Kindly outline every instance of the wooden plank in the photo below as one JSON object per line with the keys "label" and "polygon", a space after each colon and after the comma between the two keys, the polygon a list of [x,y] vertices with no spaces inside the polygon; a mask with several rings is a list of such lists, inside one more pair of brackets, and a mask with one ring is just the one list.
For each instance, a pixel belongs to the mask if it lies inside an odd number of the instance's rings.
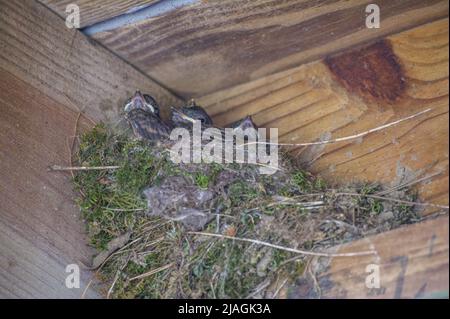
{"label": "wooden plank", "polygon": [[422,116],[357,140],[305,148],[292,148],[293,155],[306,167],[325,178],[332,184],[359,181],[371,181],[397,185],[424,178],[417,186],[421,200],[448,205],[448,158],[449,152],[448,107],[448,18],[382,39],[366,47],[353,50],[338,56],[329,57],[324,61],[317,61],[199,98],[198,103],[204,106],[218,124],[225,126],[251,113],[257,125],[278,128],[280,141],[287,143],[301,143],[352,135],[405,117],[429,108],[433,110]]}
{"label": "wooden plank", "polygon": [[91,41],[77,30],[66,28],[64,21],[41,4],[31,0],[23,1],[12,1],[0,0],[0,23],[2,31],[0,35],[0,67],[29,83],[62,104],[75,109],[84,109],[87,115],[97,120],[103,120],[113,122],[118,120],[118,116],[124,102],[136,89],[140,89],[153,95],[163,106],[178,105],[182,103],[179,99],[146,76],[119,59],[112,53]]}
{"label": "wooden plank", "polygon": [[[63,20],[35,1],[1,1],[0,3],[0,136],[0,274],[0,298],[79,298],[92,274],[82,271],[81,289],[69,289],[65,287],[66,269],[67,264],[88,264],[94,252],[87,245],[87,239],[78,209],[73,201],[74,195],[69,174],[47,172],[47,166],[54,164],[69,164],[69,142],[73,137],[80,109],[92,118],[116,123],[119,118],[119,110],[129,94],[138,89],[154,94],[165,105],[180,102],[172,94],[106,50],[92,43],[80,33],[66,28]],[[78,122],[78,133],[93,124],[82,115]],[[87,297],[100,297],[95,291],[89,290]]]}
{"label": "wooden plank", "polygon": [[117,16],[137,9],[141,7],[155,3],[160,0],[106,0],[108,1],[100,0],[37,0],[44,4],[57,13],[61,17],[64,19],[67,17],[66,8],[68,4],[75,4],[79,6],[80,10],[80,27],[82,28]]}
{"label": "wooden plank", "polygon": [[[447,215],[439,218],[408,226],[357,241],[346,245],[336,250],[340,253],[372,249],[376,250],[377,255],[360,257],[326,259],[316,260],[313,264],[313,269],[327,269],[316,276],[322,298],[449,298],[449,220]],[[369,265],[373,265],[378,268],[380,283],[380,288],[367,288],[366,279],[373,271],[365,268]],[[290,290],[291,297],[312,297],[311,290],[298,286]],[[314,297],[319,296],[315,290]],[[305,291],[310,293],[305,295]]]}
{"label": "wooden plank", "polygon": [[200,1],[194,4],[145,21],[92,35],[95,39],[172,90],[185,98],[197,97],[284,70],[377,38],[398,32],[431,21],[448,16],[448,1],[436,0],[377,1],[381,11],[381,27],[377,29],[368,29],[365,25],[365,6],[373,2],[368,0],[320,0],[314,1],[292,0],[283,1],[271,0],[224,0]]}
{"label": "wooden plank", "polygon": [[[77,114],[8,72],[0,68],[0,177],[0,240],[2,244],[0,250],[0,297],[29,298],[62,298],[78,298],[81,294],[80,289],[67,289],[64,284],[66,275],[65,268],[68,264],[88,263],[94,252],[86,246],[87,240],[77,207],[73,201],[75,195],[72,191],[69,174],[51,173],[47,171],[48,166],[55,163],[69,163],[69,137],[73,135]],[[85,120],[80,120],[80,129],[87,128],[89,123]],[[83,272],[83,280],[87,279],[88,274]]]}

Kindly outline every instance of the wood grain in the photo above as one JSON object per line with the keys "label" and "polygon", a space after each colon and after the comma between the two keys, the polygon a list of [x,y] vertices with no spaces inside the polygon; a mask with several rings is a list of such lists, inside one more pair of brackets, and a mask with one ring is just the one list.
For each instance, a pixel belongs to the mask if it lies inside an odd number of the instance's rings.
{"label": "wood grain", "polygon": [[[94,252],[89,247],[78,209],[73,201],[74,195],[70,181],[70,175],[66,173],[47,172],[47,166],[54,164],[69,164],[69,142],[73,137],[78,116],[81,111],[94,120],[104,120],[115,124],[119,118],[119,109],[129,94],[138,89],[151,93],[166,106],[179,101],[176,97],[103,48],[91,42],[77,31],[67,29],[63,20],[35,1],[2,1],[0,6],[0,120],[0,298],[79,298],[91,274],[83,271],[81,263],[88,264]],[[69,289],[65,287],[65,267],[72,263],[80,265],[82,272],[81,289]],[[93,124],[81,115],[78,125],[78,133]],[[87,297],[99,297],[97,292],[90,290]]]}
{"label": "wood grain", "polygon": [[[374,249],[378,254],[371,256],[327,259],[323,258],[314,260],[311,269],[320,273],[315,275],[320,290],[312,284],[311,278],[300,280],[288,291],[284,291],[284,297],[297,298],[421,298],[449,298],[449,240],[449,223],[448,216],[446,216],[416,224],[402,227],[392,231],[365,238],[332,250],[341,253]],[[370,275],[373,270],[365,269],[369,265],[373,265],[379,269],[380,287],[367,288],[366,283],[366,277]]]}
{"label": "wood grain", "polygon": [[[0,250],[0,298],[79,298],[81,294],[80,289],[69,289],[65,287],[65,267],[69,264],[89,264],[94,251],[87,247],[87,240],[77,207],[73,201],[75,195],[72,191],[69,174],[51,173],[47,171],[49,165],[56,163],[68,163],[69,156],[68,149],[74,130],[77,114],[8,72],[0,69],[0,163],[0,240],[2,244]],[[80,129],[87,128],[89,123],[85,120],[80,120]],[[83,289],[89,276],[84,271],[82,285]],[[94,297],[96,293],[92,292],[88,295]]]}
{"label": "wood grain", "polygon": [[[426,109],[431,108],[430,112],[423,116],[357,140],[305,148],[291,147],[292,154],[307,168],[329,180],[331,184],[358,181],[382,182],[394,186],[424,178],[417,186],[421,200],[448,205],[448,107],[448,18],[391,36],[362,48],[351,50],[340,55],[327,57],[324,61],[314,62],[202,97],[197,102],[205,107],[219,125],[225,126],[247,115],[252,115],[256,124],[263,127],[278,127],[280,143],[301,143],[353,135],[402,118]],[[338,66],[346,72],[336,72]]]}
{"label": "wood grain", "polygon": [[84,110],[87,115],[94,119],[112,122],[117,121],[119,113],[126,99],[137,89],[150,93],[164,107],[182,104],[179,99],[146,76],[119,59],[111,53],[86,37],[77,30],[65,28],[65,22],[42,5],[32,0],[22,1],[12,1],[0,0],[0,23],[2,31],[0,35],[0,67],[29,83],[62,104],[75,110],[80,109]]}
{"label": "wood grain", "polygon": [[448,16],[448,1],[431,0],[377,1],[381,11],[381,27],[377,29],[367,29],[365,25],[365,6],[373,1],[349,0],[317,0],[313,1],[293,0],[282,1],[274,0],[214,0],[199,2],[195,4],[146,21],[93,35],[95,39],[172,90],[185,98],[196,97],[252,80],[308,62],[321,58],[329,54],[431,21]]}
{"label": "wood grain", "polygon": [[44,4],[57,13],[61,17],[64,19],[68,16],[65,11],[68,4],[75,4],[79,6],[80,10],[80,27],[82,28],[114,17],[128,12],[139,7],[155,3],[160,0],[106,0],[107,1],[101,0],[37,0]]}

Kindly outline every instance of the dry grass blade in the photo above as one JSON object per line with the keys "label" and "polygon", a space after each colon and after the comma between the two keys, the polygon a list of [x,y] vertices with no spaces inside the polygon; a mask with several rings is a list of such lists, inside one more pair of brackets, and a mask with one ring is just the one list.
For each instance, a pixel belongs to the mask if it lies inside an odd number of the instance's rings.
{"label": "dry grass blade", "polygon": [[242,238],[213,233],[199,232],[186,232],[189,234],[198,235],[228,239],[252,243],[269,247],[290,252],[311,256],[326,257],[350,257],[361,256],[376,255],[376,251],[372,250],[355,252],[347,253],[324,253],[302,250],[281,246],[258,240],[246,238]]}
{"label": "dry grass blade", "polygon": [[392,192],[400,189],[409,187],[413,185],[424,181],[430,179],[434,177],[442,174],[442,172],[436,172],[436,173],[428,175],[418,179],[405,183],[401,184],[386,190],[376,193],[376,195],[385,195]]}
{"label": "dry grass blade", "polygon": [[242,147],[247,145],[258,144],[270,145],[287,146],[309,146],[329,144],[351,140],[363,137],[372,133],[386,129],[417,117],[428,112],[432,110],[430,108],[417,113],[412,115],[386,124],[357,134],[343,137],[334,139],[315,142],[299,143],[281,143],[259,142],[253,142],[245,143],[238,146]]}
{"label": "dry grass blade", "polygon": [[171,263],[166,265],[165,266],[159,267],[143,274],[139,275],[129,279],[131,281],[138,279],[144,278],[155,274],[165,270],[173,266],[174,264],[175,263]]}
{"label": "dry grass blade", "polygon": [[333,195],[340,196],[348,196],[361,197],[365,197],[394,202],[412,206],[422,206],[435,207],[449,210],[449,206],[430,203],[425,203],[402,200],[388,197],[366,194],[353,193],[339,192],[340,193],[336,193]]}
{"label": "dry grass blade", "polygon": [[51,171],[79,171],[98,170],[112,170],[120,168],[120,166],[67,166],[53,165],[49,167],[50,172]]}

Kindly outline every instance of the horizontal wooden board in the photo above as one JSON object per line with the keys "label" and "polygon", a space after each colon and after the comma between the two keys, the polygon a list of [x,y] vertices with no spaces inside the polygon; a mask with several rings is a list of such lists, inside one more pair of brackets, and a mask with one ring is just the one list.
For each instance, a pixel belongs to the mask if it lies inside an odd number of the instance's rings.
{"label": "horizontal wooden board", "polygon": [[[87,118],[117,123],[123,103],[129,94],[138,89],[151,93],[165,106],[182,103],[166,90],[103,48],[91,42],[78,31],[67,29],[63,20],[35,1],[6,1],[0,0],[0,211],[0,298],[79,298],[92,274],[83,271],[82,263],[89,264],[94,253],[87,245],[87,239],[79,212],[73,200],[74,196],[68,173],[47,172],[48,166],[55,164],[69,165],[69,146],[74,136],[94,124]],[[65,287],[66,265],[75,263],[82,267],[81,289],[69,289]],[[90,290],[86,297],[100,297],[96,292]]]}
{"label": "horizontal wooden board", "polygon": [[80,10],[80,27],[82,28],[106,20],[142,7],[148,5],[158,2],[159,0],[106,0],[37,0],[40,2],[44,4],[57,13],[61,17],[65,19],[67,17],[66,8],[68,4],[75,4],[79,6]]}
{"label": "horizontal wooden board", "polygon": [[373,2],[368,0],[317,0],[313,1],[295,0],[212,0],[198,2],[194,4],[148,20],[93,35],[95,39],[172,90],[185,98],[198,97],[225,88],[252,80],[320,58],[328,54],[431,21],[448,16],[448,1],[436,0],[377,1],[381,11],[381,27],[377,29],[368,29],[365,25],[365,6]]}
{"label": "horizontal wooden board", "polygon": [[428,113],[385,130],[370,134],[360,139],[332,144],[308,147],[291,147],[292,155],[305,166],[333,183],[343,183],[357,181],[369,181],[395,185],[407,184],[419,180],[417,184],[421,200],[448,205],[448,162],[449,148],[448,111],[449,107],[448,86],[448,18],[382,39],[363,48],[351,50],[341,55],[331,56],[322,61],[314,62],[202,97],[197,102],[205,107],[218,125],[225,126],[247,115],[252,115],[256,124],[263,127],[278,127],[280,143],[301,143],[353,135],[411,115],[426,109],[432,109]]}
{"label": "horizontal wooden board", "polygon": [[[283,292],[284,297],[299,298],[412,298],[449,298],[449,220],[446,216],[403,227],[395,230],[366,238],[332,250],[342,253],[371,250],[375,250],[376,254],[371,256],[328,258],[315,259],[311,264],[311,271],[315,273],[316,286],[309,272],[306,279],[300,280],[288,291]],[[374,269],[379,275],[379,287],[366,286],[366,278],[375,276]]]}

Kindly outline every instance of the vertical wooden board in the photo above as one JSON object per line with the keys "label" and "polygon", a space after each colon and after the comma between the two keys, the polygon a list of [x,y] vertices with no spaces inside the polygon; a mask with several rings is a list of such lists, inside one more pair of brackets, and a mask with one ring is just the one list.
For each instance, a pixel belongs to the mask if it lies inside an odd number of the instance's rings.
{"label": "vertical wooden board", "polygon": [[113,0],[103,1],[105,0],[37,0],[44,4],[57,13],[61,17],[65,19],[67,17],[66,8],[68,4],[77,4],[80,10],[80,26],[81,28],[118,16],[157,2],[158,0]]}
{"label": "vertical wooden board", "polygon": [[180,100],[168,91],[108,51],[86,37],[77,30],[67,28],[64,21],[41,4],[33,0],[21,1],[13,1],[0,0],[0,24],[2,31],[0,35],[0,67],[22,79],[62,104],[75,110],[81,109],[93,119],[114,122],[119,119],[119,114],[126,99],[130,95],[137,89],[152,94],[163,107],[163,112],[167,112],[168,106],[183,104]]}
{"label": "vertical wooden board", "polygon": [[[313,268],[325,270],[317,275],[316,279],[320,288],[321,298],[448,298],[449,294],[449,223],[448,216],[446,216],[413,225],[405,226],[395,230],[366,238],[346,245],[336,250],[340,253],[369,250],[373,249],[378,253],[374,256],[341,258],[315,260]],[[291,297],[309,297],[304,295],[298,295],[301,287],[294,287],[290,290]],[[377,282],[371,280],[379,274],[379,287],[373,286]],[[368,280],[369,286],[365,285]]]}
{"label": "vertical wooden board", "polygon": [[[65,287],[66,269],[67,264],[78,264],[83,271],[82,263],[89,264],[94,251],[87,247],[87,239],[78,209],[73,200],[75,196],[70,183],[70,174],[48,172],[48,166],[54,164],[69,164],[69,146],[75,131],[77,113],[65,107],[23,81],[6,71],[0,69],[0,196],[0,270],[0,297],[23,298],[79,298],[90,275],[82,271],[81,289],[69,289]],[[81,118],[78,129],[87,128],[89,123]],[[91,297],[98,295],[92,291],[87,295]]]}
{"label": "vertical wooden board", "polygon": [[351,0],[347,1],[335,0],[313,1],[289,0],[285,1],[269,0],[213,0],[211,1],[199,1],[191,5],[153,18],[92,35],[92,37],[125,59],[185,98],[197,97],[284,70],[322,57],[328,54],[444,17],[448,16],[448,1],[431,0],[423,1],[414,0],[400,1],[377,0],[381,13],[381,27],[377,29],[366,29],[366,6],[374,1]]}
{"label": "vertical wooden board", "polygon": [[[79,298],[92,274],[83,270],[82,263],[88,265],[94,252],[89,248],[79,210],[73,201],[74,195],[68,173],[47,172],[48,166],[54,164],[69,164],[69,145],[76,131],[75,127],[80,111],[96,121],[103,120],[113,124],[121,120],[120,113],[124,101],[134,90],[140,89],[153,95],[164,106],[182,103],[178,98],[114,55],[88,39],[78,31],[67,29],[63,20],[36,1],[6,1],[0,0],[0,220],[0,297],[15,298]],[[79,264],[82,272],[80,289],[68,289],[65,285],[67,264]],[[93,124],[82,115],[78,122],[78,134]],[[87,297],[99,297],[97,292],[89,290]]]}
{"label": "vertical wooden board", "polygon": [[444,205],[448,204],[448,106],[448,19],[443,19],[378,41],[372,44],[335,56],[328,57],[325,61],[317,61],[229,89],[216,92],[198,99],[198,104],[203,104],[219,125],[225,126],[247,115],[252,115],[256,124],[267,127],[277,127],[279,131],[279,141],[285,143],[302,143],[354,135],[403,118],[430,108],[428,113],[400,124],[355,140],[332,144],[307,147],[291,147],[292,154],[306,167],[334,183],[343,183],[357,181],[369,181],[395,185],[407,184],[416,180],[420,199]]}

